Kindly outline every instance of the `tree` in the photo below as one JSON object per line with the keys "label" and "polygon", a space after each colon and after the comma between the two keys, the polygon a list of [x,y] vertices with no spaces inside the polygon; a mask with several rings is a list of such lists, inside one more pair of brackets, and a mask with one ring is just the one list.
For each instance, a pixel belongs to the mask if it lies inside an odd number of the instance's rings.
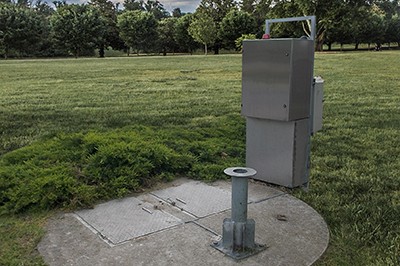
{"label": "tree", "polygon": [[54,9],[50,7],[48,3],[46,2],[40,1],[42,0],[38,0],[34,3],[33,8],[38,14],[39,14],[47,18],[48,18],[54,13]]}
{"label": "tree", "polygon": [[111,1],[107,0],[92,0],[88,3],[93,6],[99,10],[105,22],[106,28],[104,38],[102,38],[99,44],[99,55],[101,58],[104,57],[105,50],[109,46],[115,49],[124,49],[124,44],[119,35],[119,30],[117,26],[117,13],[118,11],[116,6]]}
{"label": "tree", "polygon": [[143,0],[124,0],[124,6],[126,11],[133,11],[135,10],[146,11],[153,14],[156,19],[159,20],[163,18],[169,17],[169,13],[164,8],[163,4],[157,0],[147,0],[146,2]]}
{"label": "tree", "polygon": [[273,0],[243,0],[241,6],[241,10],[247,12],[252,15],[256,22],[257,34],[260,38],[262,36],[264,29],[264,25],[265,21],[267,18],[267,14],[271,11],[272,7]]}
{"label": "tree", "polygon": [[182,17],[184,15],[181,10],[180,8],[174,8],[172,12],[172,16],[178,18]]}
{"label": "tree", "polygon": [[175,29],[177,21],[177,18],[171,17],[167,18],[165,18],[159,21],[158,24],[157,30],[158,34],[158,45],[162,52],[164,56],[166,55],[168,51],[172,51],[174,52],[177,47],[177,44],[174,38]]}
{"label": "tree", "polygon": [[[351,26],[353,22],[352,18],[348,14],[348,7],[343,6],[337,10],[337,17],[339,17],[342,19],[334,19],[330,28],[325,31],[324,42],[327,42],[329,47],[332,43],[336,42],[340,44],[342,49],[343,45],[347,43],[351,43],[354,39],[354,32],[352,26]],[[317,37],[317,41],[319,41],[318,36]],[[318,48],[318,42],[317,45]]]}
{"label": "tree", "polygon": [[134,49],[138,55],[141,50],[147,50],[153,47],[155,42],[155,39],[157,35],[157,22],[153,14],[146,12],[135,10],[137,11],[129,11],[125,12],[118,16],[118,26],[120,30],[120,36],[127,46]]}
{"label": "tree", "polygon": [[32,4],[33,3],[29,0],[16,0],[15,3],[18,7],[21,7],[30,8]]}
{"label": "tree", "polygon": [[52,34],[51,35],[50,19],[52,15],[56,11],[51,7],[50,7],[48,3],[40,0],[36,0],[31,8],[35,11],[41,19],[43,24],[41,37],[39,41],[37,42],[37,46],[34,52],[35,56],[44,56],[48,57],[58,55],[66,55],[62,51],[58,51],[55,47],[54,40]]}
{"label": "tree", "polygon": [[[230,10],[237,7],[235,0],[201,0],[200,4],[197,9],[195,13],[199,14],[203,14],[213,21],[217,32],[219,31],[220,25],[224,17],[228,14]],[[214,48],[214,53],[218,55],[220,49],[222,45],[221,40],[217,37],[213,40]]]}
{"label": "tree", "polygon": [[252,40],[256,39],[256,35],[254,34],[243,34],[243,35],[235,40],[235,45],[237,50],[241,52],[242,52],[243,48],[243,41],[246,40]]}
{"label": "tree", "polygon": [[197,13],[194,18],[190,24],[188,31],[191,36],[198,42],[203,44],[205,48],[205,55],[207,55],[208,51],[208,46],[214,44],[214,43],[217,38],[217,28],[215,23],[211,17],[206,13]]}
{"label": "tree", "polygon": [[240,7],[242,11],[248,12],[248,13],[252,14],[254,12],[256,4],[256,1],[254,0],[242,0],[241,3]]}
{"label": "tree", "polygon": [[192,54],[193,52],[199,45],[189,33],[188,29],[193,18],[193,14],[186,14],[178,19],[176,23],[175,28],[174,38],[177,44],[181,51],[188,52]]}
{"label": "tree", "polygon": [[142,0],[137,1],[135,0],[124,0],[123,5],[126,11],[142,10],[143,12],[144,8],[144,1]]}
{"label": "tree", "polygon": [[0,51],[6,59],[8,57],[11,51],[16,51],[20,56],[30,52],[35,52],[40,41],[43,37],[46,25],[44,20],[33,10],[29,8],[16,6],[16,5],[5,3],[0,3]]}
{"label": "tree", "polygon": [[370,48],[370,43],[375,43],[380,44],[384,42],[386,30],[385,13],[376,6],[375,5],[371,7],[359,7],[357,14],[355,11],[351,24],[352,34],[353,36],[352,43],[355,43],[355,49],[358,49],[358,45],[361,43],[368,43],[368,48]]}
{"label": "tree", "polygon": [[[302,13],[297,2],[295,1],[279,1],[270,11],[267,15],[267,17],[272,19],[275,18],[293,17],[302,16]],[[280,37],[278,38],[287,37],[299,37],[306,34],[303,29],[301,22],[291,22],[289,23],[278,23],[272,24],[271,29],[271,35],[274,37]]]}
{"label": "tree", "polygon": [[[345,27],[345,23],[343,23],[342,19],[347,20],[346,14],[347,10],[343,12],[349,6],[342,0],[318,0],[314,1],[302,0],[296,0],[297,5],[300,12],[298,14],[303,16],[306,15],[315,15],[317,20],[315,41],[316,39],[316,50],[322,51],[323,45],[326,42],[330,48],[333,41],[331,41],[332,37],[335,33],[331,31],[336,31],[338,27],[343,25]],[[302,23],[303,28],[309,35],[311,25]],[[349,29],[346,28],[345,31]]]}
{"label": "tree", "polygon": [[51,22],[55,38],[59,45],[72,53],[76,58],[85,50],[93,49],[103,42],[104,42],[104,38],[106,29],[106,23],[101,15],[100,11],[91,5],[83,4],[81,5],[73,4],[59,7],[51,18]]}
{"label": "tree", "polygon": [[375,4],[384,12],[385,16],[387,19],[391,19],[394,15],[395,16],[400,7],[399,4],[400,4],[398,0],[375,0],[374,3]]}
{"label": "tree", "polygon": [[164,6],[157,0],[146,0],[148,1],[144,3],[144,10],[148,12],[153,14],[156,19],[159,20],[163,18],[169,17],[169,13],[165,10]]}
{"label": "tree", "polygon": [[222,42],[223,46],[229,49],[236,49],[235,41],[240,37],[245,34],[253,34],[257,32],[256,23],[255,19],[248,13],[246,12],[233,9],[224,17],[220,25],[220,29],[219,30],[218,35]]}
{"label": "tree", "polygon": [[386,42],[390,43],[391,42],[397,42],[397,43],[400,48],[400,16],[396,15],[397,16],[394,16],[389,20],[387,30],[385,35],[386,37]]}
{"label": "tree", "polygon": [[56,0],[54,1],[53,2],[53,3],[56,8],[57,9],[63,6],[69,5],[66,3],[66,0]]}

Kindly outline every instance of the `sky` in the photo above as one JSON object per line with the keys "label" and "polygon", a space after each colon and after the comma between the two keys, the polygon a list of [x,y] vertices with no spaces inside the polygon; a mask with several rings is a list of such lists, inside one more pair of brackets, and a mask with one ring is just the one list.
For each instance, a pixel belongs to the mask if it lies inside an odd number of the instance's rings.
{"label": "sky", "polygon": [[[159,0],[159,2],[163,4],[163,5],[166,10],[171,12],[172,10],[176,8],[180,8],[182,12],[186,13],[191,12],[189,13],[194,13],[195,10],[198,6],[201,0]],[[67,3],[83,3],[88,2],[88,0],[66,0]],[[111,0],[113,3],[118,2],[123,3],[123,0]],[[47,0],[47,2],[52,2],[52,0]]]}
{"label": "sky", "polygon": [[159,0],[164,6],[165,9],[169,11],[171,11],[175,8],[180,8],[182,12],[186,13],[189,12],[193,13],[198,6],[200,2],[200,0]]}

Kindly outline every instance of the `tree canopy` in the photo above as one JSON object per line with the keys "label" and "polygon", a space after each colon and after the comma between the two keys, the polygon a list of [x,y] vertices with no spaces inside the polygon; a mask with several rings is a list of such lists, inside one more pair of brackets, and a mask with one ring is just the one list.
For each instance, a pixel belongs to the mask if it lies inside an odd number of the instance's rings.
{"label": "tree canopy", "polygon": [[46,31],[46,23],[43,17],[32,9],[6,3],[0,3],[0,51],[6,59],[8,56],[12,49],[20,54],[36,48],[37,47]]}
{"label": "tree canopy", "polygon": [[65,5],[58,7],[51,19],[52,26],[54,30],[54,36],[59,45],[64,47],[76,57],[77,57],[87,49],[98,47],[100,43],[104,42],[106,27],[106,22],[99,10],[90,5],[81,5],[74,4],[70,5]]}
{"label": "tree canopy", "polygon": [[208,51],[208,46],[212,44],[216,41],[217,37],[217,27],[214,21],[211,16],[206,13],[198,13],[194,18],[192,22],[191,22],[188,30],[190,35],[198,42],[203,44],[204,45],[205,55],[207,55]]}
{"label": "tree canopy", "polygon": [[[124,0],[121,7],[110,0],[90,0],[83,5],[69,4],[63,0],[55,0],[52,7],[43,0],[0,0],[0,57],[43,56],[63,55],[70,54],[76,56],[94,54],[95,48],[103,58],[106,49],[125,50],[134,49],[136,53],[143,52],[159,53],[180,52],[192,52],[202,44],[206,50],[212,49],[216,54],[221,49],[235,49],[243,36],[255,36],[261,39],[265,26],[265,19],[311,15],[315,15],[317,19],[316,49],[321,50],[326,44],[329,50],[334,43],[342,45],[353,44],[356,50],[361,43],[372,44],[397,43],[400,48],[400,21],[400,0],[244,0],[240,1],[230,0],[201,0],[194,14],[185,14],[177,7],[169,13],[159,0]],[[276,37],[298,37],[310,34],[310,25],[306,22],[295,22],[293,23],[274,23],[271,28],[271,36]]]}
{"label": "tree canopy", "polygon": [[136,10],[134,11],[128,11],[121,14],[118,18],[118,25],[120,32],[121,37],[127,46],[133,48],[138,55],[141,50],[144,51],[151,49],[154,45],[156,40],[157,34],[157,21],[152,13]]}

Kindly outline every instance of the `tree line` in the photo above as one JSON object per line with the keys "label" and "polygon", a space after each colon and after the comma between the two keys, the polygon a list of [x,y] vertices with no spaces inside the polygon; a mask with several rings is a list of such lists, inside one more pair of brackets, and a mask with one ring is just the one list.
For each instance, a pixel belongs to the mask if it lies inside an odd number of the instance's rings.
{"label": "tree line", "polygon": [[[270,18],[317,15],[316,49],[321,51],[324,44],[330,49],[333,43],[346,44],[354,44],[356,50],[360,43],[376,44],[397,43],[400,47],[400,8],[398,0],[246,0],[239,1],[231,0],[202,0],[194,13],[183,14],[177,7],[170,14],[158,0],[124,0],[122,6],[109,0],[90,0],[85,4],[68,4],[64,1],[54,1],[52,6],[41,0],[0,0],[0,55],[6,57],[43,56],[47,57],[72,55],[76,57],[86,55],[93,55],[96,49],[103,58],[106,49],[123,50],[128,53],[160,53],[183,52],[190,53],[203,46],[206,54],[210,48],[216,53],[221,49],[240,49],[241,40],[248,38],[259,38],[263,35],[265,18]],[[271,31],[272,37],[295,37],[309,34],[310,30],[306,21],[289,23],[273,24]]]}

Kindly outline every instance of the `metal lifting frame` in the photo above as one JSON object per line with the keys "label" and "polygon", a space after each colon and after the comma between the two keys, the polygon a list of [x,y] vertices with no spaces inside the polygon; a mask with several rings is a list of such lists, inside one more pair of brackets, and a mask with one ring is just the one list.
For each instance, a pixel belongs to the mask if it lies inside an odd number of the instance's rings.
{"label": "metal lifting frame", "polygon": [[295,17],[289,18],[271,19],[267,19],[266,22],[266,28],[265,33],[269,35],[270,33],[270,27],[269,25],[273,23],[288,22],[302,21],[306,20],[310,20],[311,22],[311,28],[310,39],[313,40],[315,39],[316,29],[316,17],[314,16],[305,16],[303,17]]}

